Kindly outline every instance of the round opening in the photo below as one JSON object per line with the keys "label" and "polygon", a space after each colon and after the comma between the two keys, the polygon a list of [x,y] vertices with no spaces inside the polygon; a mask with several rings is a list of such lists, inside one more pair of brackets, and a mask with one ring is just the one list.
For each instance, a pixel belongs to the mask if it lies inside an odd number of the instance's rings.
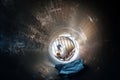
{"label": "round opening", "polygon": [[68,61],[74,56],[75,48],[74,42],[68,37],[62,36],[59,37],[54,41],[52,45],[54,56],[58,59],[62,61]]}
{"label": "round opening", "polygon": [[78,55],[79,51],[79,46],[76,40],[75,41],[75,37],[67,33],[68,34],[62,34],[57,36],[53,39],[52,40],[49,47],[49,52],[52,59],[58,61],[56,62],[66,63],[70,62],[76,59]]}

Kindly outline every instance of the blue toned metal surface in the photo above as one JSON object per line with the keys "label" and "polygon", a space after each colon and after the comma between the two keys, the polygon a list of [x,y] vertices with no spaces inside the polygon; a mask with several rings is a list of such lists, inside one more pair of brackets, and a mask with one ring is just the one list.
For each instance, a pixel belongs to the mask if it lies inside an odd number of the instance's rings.
{"label": "blue toned metal surface", "polygon": [[59,72],[59,74],[66,74],[66,75],[79,72],[80,71],[84,68],[83,63],[84,62],[80,59],[78,60],[76,60],[72,62],[65,64],[61,64],[55,65],[55,67]]}

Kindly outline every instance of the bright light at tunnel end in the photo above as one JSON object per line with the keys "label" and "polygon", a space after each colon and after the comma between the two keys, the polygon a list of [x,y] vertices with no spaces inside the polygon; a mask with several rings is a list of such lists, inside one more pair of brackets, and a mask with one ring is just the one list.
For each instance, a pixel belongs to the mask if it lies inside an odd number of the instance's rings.
{"label": "bright light at tunnel end", "polygon": [[80,46],[77,39],[78,39],[78,36],[74,36],[78,33],[73,32],[75,33],[71,32],[64,32],[60,34],[59,34],[52,38],[52,40],[50,42],[49,47],[49,51],[50,57],[54,63],[55,64],[65,64],[73,61],[79,58],[80,58]]}

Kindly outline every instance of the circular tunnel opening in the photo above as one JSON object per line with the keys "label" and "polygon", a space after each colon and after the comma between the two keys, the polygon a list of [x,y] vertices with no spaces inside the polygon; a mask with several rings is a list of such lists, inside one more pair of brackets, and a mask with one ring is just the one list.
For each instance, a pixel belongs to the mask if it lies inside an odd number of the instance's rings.
{"label": "circular tunnel opening", "polygon": [[49,46],[49,52],[51,59],[55,62],[59,64],[60,63],[64,63],[62,64],[68,63],[75,60],[79,55],[79,45],[77,41],[75,35],[74,37],[73,33],[68,33],[70,32],[66,33],[59,34],[52,39]]}

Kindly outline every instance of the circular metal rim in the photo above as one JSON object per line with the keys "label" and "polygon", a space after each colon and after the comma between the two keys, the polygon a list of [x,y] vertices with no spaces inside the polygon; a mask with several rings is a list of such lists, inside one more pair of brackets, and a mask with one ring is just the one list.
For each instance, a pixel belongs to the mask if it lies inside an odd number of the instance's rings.
{"label": "circular metal rim", "polygon": [[[54,41],[56,38],[56,37],[53,39],[52,40],[50,43],[49,48],[49,52],[50,56],[52,59],[54,61],[59,64],[60,63],[64,64],[67,63],[74,61],[79,55],[79,51],[80,53],[79,49],[79,45],[77,41],[75,40],[74,36],[71,36],[70,34],[71,33],[64,34],[66,33],[58,35],[59,36],[63,36],[68,37],[72,40],[75,46],[75,52],[73,57],[68,61],[62,61],[55,57],[52,50],[52,45]],[[69,34],[69,35],[70,36],[66,35]]]}

